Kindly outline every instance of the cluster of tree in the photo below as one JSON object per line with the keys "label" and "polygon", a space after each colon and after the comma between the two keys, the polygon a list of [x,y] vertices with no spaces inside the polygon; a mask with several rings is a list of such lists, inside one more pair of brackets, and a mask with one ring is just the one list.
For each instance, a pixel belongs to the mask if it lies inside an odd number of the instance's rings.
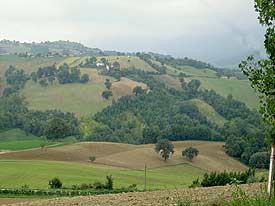
{"label": "cluster of tree", "polygon": [[108,99],[113,96],[113,94],[111,90],[112,85],[112,81],[111,83],[110,79],[106,79],[105,83],[104,83],[107,90],[103,91],[102,93],[102,97],[106,99]]}
{"label": "cluster of tree", "polygon": [[168,67],[164,66],[164,63],[160,63],[162,64],[160,65],[156,63],[155,63],[151,60],[152,58],[149,54],[143,53],[138,53],[140,52],[136,53],[137,58],[138,57],[147,63],[153,68],[161,74],[165,74],[167,70],[167,68]]}
{"label": "cluster of tree", "polygon": [[35,82],[39,82],[40,85],[44,87],[48,86],[50,84],[52,85],[56,80],[57,79],[60,84],[75,83],[79,82],[80,83],[85,83],[89,81],[89,75],[87,74],[81,74],[80,70],[76,68],[70,68],[68,64],[64,63],[65,64],[61,65],[57,70],[56,65],[54,65],[41,68],[38,69],[37,72],[33,72],[31,75],[32,80]]}
{"label": "cluster of tree", "polygon": [[183,58],[174,58],[169,56],[165,56],[161,57],[162,56],[158,56],[157,55],[156,60],[164,64],[170,65],[176,68],[182,66],[192,66],[192,67],[205,69],[206,68],[213,69],[214,67],[214,66],[208,63],[207,63],[192,59],[186,57],[182,59]]}
{"label": "cluster of tree", "polygon": [[95,57],[89,57],[91,58],[87,58],[84,63],[82,63],[81,62],[80,67],[89,68],[96,68],[97,66],[96,62],[97,64],[97,58]]}
{"label": "cluster of tree", "polygon": [[59,111],[53,110],[49,110],[44,112],[40,111],[32,111],[27,108],[27,103],[24,98],[16,93],[6,96],[0,97],[0,130],[12,129],[13,128],[19,128],[23,130],[27,133],[30,133],[36,136],[45,136],[49,139],[61,139],[70,136],[75,136],[79,138],[81,137],[81,132],[79,126],[79,122],[73,113],[64,113]]}
{"label": "cluster of tree", "polygon": [[[228,154],[239,159],[246,164],[256,167],[260,166],[256,160],[250,160],[255,153],[262,152],[266,150],[264,126],[259,115],[255,112],[248,109],[246,105],[232,98],[232,94],[227,97],[219,96],[215,91],[199,90],[200,85],[200,81],[194,79],[188,83],[182,80],[183,90],[179,91],[174,89],[169,89],[162,83],[152,77],[156,74],[133,69],[119,71],[113,70],[106,73],[117,78],[124,76],[133,80],[146,83],[150,89],[147,93],[143,92],[138,95],[122,97],[111,106],[105,109],[101,112],[95,115],[95,119],[106,126],[97,129],[90,137],[91,140],[125,142],[138,144],[147,143],[156,143],[158,139],[181,140],[221,140],[226,141],[225,149]],[[220,127],[208,121],[199,111],[196,105],[192,104],[189,100],[194,98],[201,99],[210,105],[222,116],[227,120],[224,126]],[[263,158],[258,155],[252,158]],[[139,92],[136,87],[134,93]]]}
{"label": "cluster of tree", "polygon": [[25,84],[29,79],[29,75],[24,72],[24,70],[19,70],[17,69],[13,66],[9,66],[5,73],[5,77],[6,81],[9,86],[10,87],[5,88],[4,92],[3,93],[4,96],[8,95],[15,92],[20,89],[24,88]]}
{"label": "cluster of tree", "polygon": [[170,56],[155,56],[156,60],[162,64],[163,65],[167,64],[168,65],[172,66],[175,68],[179,68],[183,66],[191,66],[200,69],[205,69],[207,68],[216,71],[217,77],[219,77],[226,76],[227,78],[234,77],[237,79],[246,79],[246,77],[242,74],[241,70],[237,69],[233,69],[219,68],[215,67],[212,65],[211,64],[196,60],[192,59],[186,57],[182,59],[180,58],[174,58]]}
{"label": "cluster of tree", "polygon": [[242,184],[251,183],[257,181],[257,179],[255,176],[255,171],[254,169],[250,169],[244,172],[221,172],[223,173],[211,172],[210,174],[206,173],[204,175],[202,181],[199,181],[199,179],[195,180],[191,186],[192,187],[200,187],[198,186],[206,187],[219,186],[223,186],[229,184]]}

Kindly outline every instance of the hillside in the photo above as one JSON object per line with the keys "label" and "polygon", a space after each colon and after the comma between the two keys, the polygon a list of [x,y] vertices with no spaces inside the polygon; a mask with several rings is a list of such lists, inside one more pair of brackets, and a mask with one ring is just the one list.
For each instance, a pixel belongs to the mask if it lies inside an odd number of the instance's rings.
{"label": "hillside", "polygon": [[10,153],[0,155],[0,159],[5,160],[36,160],[59,161],[64,161],[84,163],[89,163],[89,156],[96,156],[95,164],[110,166],[129,169],[143,169],[145,164],[147,164],[148,168],[157,168],[172,165],[176,165],[190,162],[186,161],[181,155],[181,151],[186,147],[193,146],[199,149],[200,155],[191,162],[191,165],[206,171],[225,171],[223,170],[240,171],[246,169],[244,165],[226,155],[223,147],[224,143],[218,142],[189,141],[175,142],[175,152],[171,158],[166,162],[163,161],[159,155],[154,152],[154,145],[133,145],[113,143],[100,143],[92,142],[94,143],[85,142],[59,147],[40,149],[29,151],[21,151]]}
{"label": "hillside", "polygon": [[[154,150],[154,145],[133,145],[117,143],[84,142],[61,146],[56,146],[47,148],[8,152],[0,153],[0,179],[1,177],[0,187],[5,188],[17,188],[22,185],[26,184],[33,188],[48,188],[48,180],[54,177],[60,178],[64,184],[64,187],[70,187],[74,184],[91,183],[98,181],[104,181],[106,175],[112,175],[115,181],[115,187],[125,187],[132,184],[137,184],[139,189],[143,189],[144,183],[144,165],[147,164],[147,189],[185,188],[191,185],[193,180],[201,177],[206,171],[245,171],[246,167],[234,159],[225,154],[222,142],[183,141],[185,142],[174,142],[175,148],[175,152],[170,159],[166,163]],[[198,148],[200,152],[199,156],[190,162],[181,156],[181,151],[188,146],[194,146]],[[90,156],[95,156],[96,160],[93,162],[88,161]]]}
{"label": "hillside", "polygon": [[87,116],[93,114],[100,111],[107,106],[111,104],[112,100],[108,100],[104,99],[101,95],[105,88],[104,83],[106,79],[111,79],[112,83],[112,87],[113,95],[114,99],[118,99],[119,97],[127,95],[131,95],[134,87],[139,86],[146,88],[145,84],[133,81],[127,78],[123,78],[119,81],[115,81],[113,78],[106,76],[99,75],[97,70],[93,69],[86,69],[84,68],[80,71],[89,75],[90,81],[85,84],[66,84],[62,85],[58,84],[52,85],[45,88],[40,86],[40,85],[31,81],[28,81],[25,87],[22,91],[22,93],[26,98],[29,103],[29,108],[44,111],[50,109],[57,109],[68,112],[73,112],[79,115]]}

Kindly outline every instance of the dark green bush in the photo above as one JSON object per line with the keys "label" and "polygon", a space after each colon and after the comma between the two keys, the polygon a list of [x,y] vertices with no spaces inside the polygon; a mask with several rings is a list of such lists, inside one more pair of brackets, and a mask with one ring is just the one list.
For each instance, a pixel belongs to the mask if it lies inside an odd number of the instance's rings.
{"label": "dark green bush", "polygon": [[113,179],[111,175],[110,176],[106,176],[106,178],[105,189],[112,190],[113,188]]}
{"label": "dark green bush", "polygon": [[248,183],[253,180],[254,183],[256,181],[255,176],[255,171],[254,169],[250,169],[244,172],[224,172],[220,173],[214,172],[209,173],[211,174],[205,173],[201,182],[200,183],[198,179],[195,180],[191,186],[192,187],[200,186],[205,187],[217,186],[221,186],[229,184],[244,184]]}
{"label": "dark green bush", "polygon": [[53,178],[53,179],[49,181],[49,185],[51,189],[58,189],[62,187],[62,182],[57,178]]}

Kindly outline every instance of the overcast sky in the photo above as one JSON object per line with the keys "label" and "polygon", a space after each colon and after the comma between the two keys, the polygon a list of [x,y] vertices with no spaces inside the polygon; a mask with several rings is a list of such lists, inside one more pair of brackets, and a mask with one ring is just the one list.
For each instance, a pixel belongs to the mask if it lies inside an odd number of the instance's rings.
{"label": "overcast sky", "polygon": [[179,57],[187,56],[220,65],[227,65],[236,64],[245,56],[251,53],[262,53],[264,30],[258,23],[256,14],[253,7],[253,0],[7,0],[0,0],[0,39],[7,39],[31,42],[36,41],[68,40],[80,42],[90,47],[96,47],[106,50],[133,51],[150,51],[170,54]]}

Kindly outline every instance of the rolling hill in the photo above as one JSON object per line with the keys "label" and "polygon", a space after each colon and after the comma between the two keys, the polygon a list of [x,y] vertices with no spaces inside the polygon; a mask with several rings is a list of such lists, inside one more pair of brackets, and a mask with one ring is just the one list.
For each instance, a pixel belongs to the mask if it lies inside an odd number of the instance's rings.
{"label": "rolling hill", "polygon": [[[48,180],[54,177],[59,177],[64,183],[66,187],[70,187],[71,185],[99,181],[104,181],[105,176],[110,174],[114,177],[115,183],[115,187],[125,186],[136,183],[141,190],[143,188],[144,178],[144,165],[146,164],[148,169],[147,173],[148,189],[183,188],[188,187],[194,179],[201,177],[207,171],[244,171],[246,167],[234,159],[225,154],[222,142],[185,141],[183,142],[174,142],[175,148],[175,152],[171,158],[166,162],[157,154],[155,153],[153,145],[133,145],[116,143],[94,142],[84,142],[62,146],[47,148],[4,153],[0,155],[0,187],[15,187],[26,184],[34,188],[47,188]],[[189,146],[196,146],[200,151],[200,155],[191,162],[181,157],[182,149]],[[89,162],[89,156],[96,156],[95,162]]]}
{"label": "rolling hill", "polygon": [[[246,169],[246,167],[237,161],[225,154],[222,142],[187,141],[182,142],[174,142],[175,148],[175,152],[171,158],[167,162],[163,161],[159,155],[154,152],[154,145],[133,145],[117,143],[85,142],[59,147],[14,152],[0,155],[0,159],[5,160],[35,160],[58,161],[85,163],[89,163],[89,156],[96,156],[95,164],[104,165],[121,168],[139,170],[144,168],[144,164],[147,164],[148,168],[157,168],[172,165],[176,165],[185,163],[189,163],[196,167],[206,171],[222,171],[226,170],[231,171],[241,171]],[[200,155],[190,163],[181,157],[181,152],[185,147],[193,146],[199,149]]]}

